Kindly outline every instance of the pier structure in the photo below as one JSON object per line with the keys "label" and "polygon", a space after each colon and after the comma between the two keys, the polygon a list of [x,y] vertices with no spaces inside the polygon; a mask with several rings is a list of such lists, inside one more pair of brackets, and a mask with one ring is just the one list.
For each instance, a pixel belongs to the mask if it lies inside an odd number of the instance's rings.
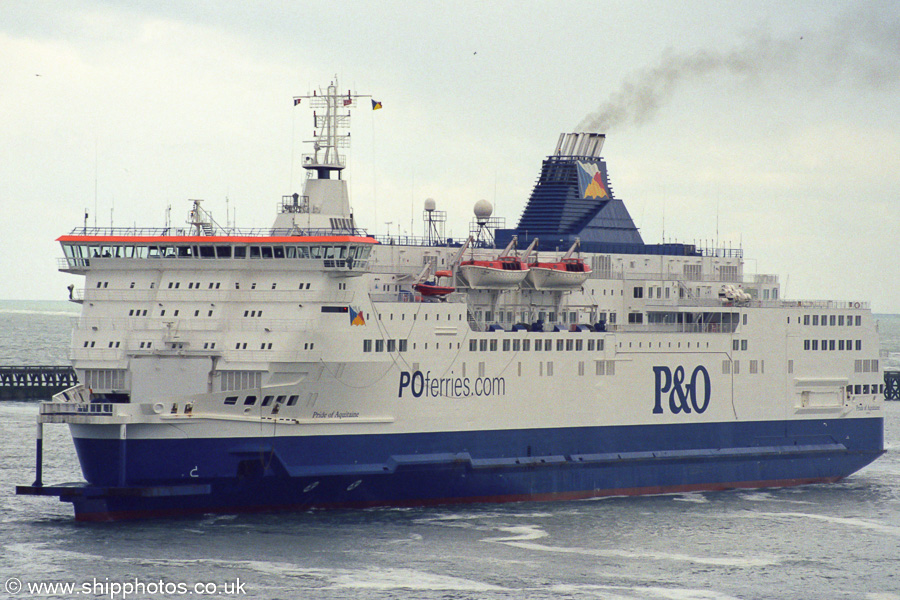
{"label": "pier structure", "polygon": [[896,370],[884,370],[885,396],[885,400],[891,400],[900,401],[900,371]]}
{"label": "pier structure", "polygon": [[0,400],[49,399],[53,395],[78,383],[76,374],[72,366],[0,366]]}

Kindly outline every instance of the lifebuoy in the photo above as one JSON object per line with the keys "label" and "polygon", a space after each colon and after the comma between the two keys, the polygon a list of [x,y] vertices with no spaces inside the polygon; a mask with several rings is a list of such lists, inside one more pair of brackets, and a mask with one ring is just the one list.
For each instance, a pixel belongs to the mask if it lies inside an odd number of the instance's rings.
{"label": "lifebuoy", "polygon": [[854,308],[858,309],[860,308],[860,304],[859,302],[855,302],[854,304]]}

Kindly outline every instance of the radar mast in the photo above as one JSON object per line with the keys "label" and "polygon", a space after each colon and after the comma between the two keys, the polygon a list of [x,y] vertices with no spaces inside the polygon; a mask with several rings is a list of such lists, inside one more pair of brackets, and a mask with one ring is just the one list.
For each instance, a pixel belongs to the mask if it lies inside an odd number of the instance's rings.
{"label": "radar mast", "polygon": [[325,89],[314,90],[312,95],[294,96],[295,106],[305,100],[309,102],[309,106],[313,109],[314,127],[313,139],[303,141],[313,145],[313,153],[302,155],[302,166],[310,173],[315,172],[318,179],[330,179],[335,172],[337,180],[341,178],[341,172],[346,166],[346,156],[339,151],[343,148],[348,148],[350,144],[350,109],[356,106],[359,98],[371,98],[371,96],[352,93],[349,89],[345,92],[341,91],[336,77]]}

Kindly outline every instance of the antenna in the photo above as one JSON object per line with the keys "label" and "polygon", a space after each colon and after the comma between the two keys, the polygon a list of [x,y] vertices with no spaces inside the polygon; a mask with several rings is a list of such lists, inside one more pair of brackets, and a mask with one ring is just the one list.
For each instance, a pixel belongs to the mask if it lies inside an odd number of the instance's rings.
{"label": "antenna", "polygon": [[469,233],[476,241],[476,242],[484,247],[493,246],[495,242],[493,231],[499,228],[505,228],[505,218],[501,217],[493,217],[493,206],[486,200],[482,199],[475,203],[474,210],[475,217],[474,222],[470,222]]}
{"label": "antenna", "polygon": [[493,207],[488,201],[481,199],[475,203],[473,211],[478,228],[478,234],[477,241],[482,243],[485,228],[489,221],[493,211]]}
{"label": "antenna", "polygon": [[436,203],[432,197],[425,200],[424,206],[423,223],[425,224],[426,238],[427,245],[441,245],[445,240],[445,226],[447,218],[447,211],[436,211]]}
{"label": "antenna", "polygon": [[719,242],[719,209],[720,199],[717,194],[716,217],[716,238],[715,247],[718,248]]}
{"label": "antenna", "polygon": [[97,229],[98,198],[98,141],[95,136],[95,163],[94,196],[94,228]]}

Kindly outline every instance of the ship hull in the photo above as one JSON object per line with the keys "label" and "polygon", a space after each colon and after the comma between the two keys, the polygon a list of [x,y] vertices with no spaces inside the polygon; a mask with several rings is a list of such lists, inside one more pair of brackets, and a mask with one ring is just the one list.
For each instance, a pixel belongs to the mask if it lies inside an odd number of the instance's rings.
{"label": "ship hull", "polygon": [[[616,495],[632,495],[784,486],[837,481],[867,465],[882,453],[882,418],[847,419],[483,431],[402,434],[183,439],[138,439],[125,441],[125,461],[121,440],[75,437],[75,444],[88,484],[76,489],[45,488],[43,493],[73,502],[77,520],[97,521],[197,514],[382,506],[414,506],[457,503],[561,500]],[[359,464],[361,455],[371,462]]]}

